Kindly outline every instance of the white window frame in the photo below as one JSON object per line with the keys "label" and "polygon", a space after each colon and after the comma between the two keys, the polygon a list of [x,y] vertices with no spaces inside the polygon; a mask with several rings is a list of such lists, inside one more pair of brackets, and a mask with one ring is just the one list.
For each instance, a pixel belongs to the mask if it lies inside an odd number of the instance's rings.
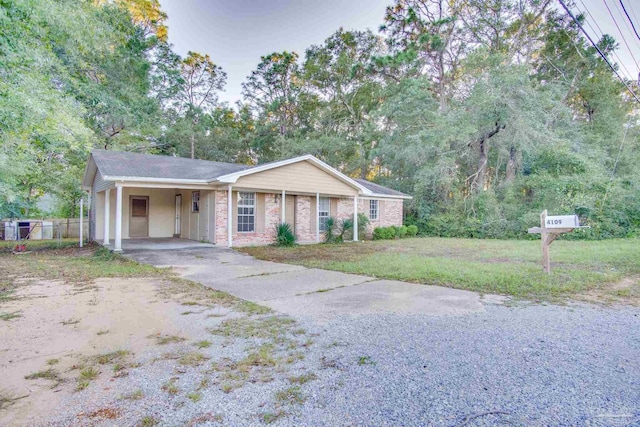
{"label": "white window frame", "polygon": [[256,204],[257,196],[255,192],[237,192],[237,207],[236,211],[237,217],[237,224],[236,228],[238,233],[254,233],[256,228]]}
{"label": "white window frame", "polygon": [[327,232],[327,220],[330,216],[331,204],[331,199],[328,197],[319,197],[318,216],[318,224],[320,232]]}
{"label": "white window frame", "polygon": [[369,199],[369,219],[375,221],[379,219],[379,200],[375,200],[371,199],[370,201]]}
{"label": "white window frame", "polygon": [[199,191],[195,191],[190,195],[192,196],[191,211],[193,213],[197,213],[201,210],[199,210],[200,200],[200,193]]}

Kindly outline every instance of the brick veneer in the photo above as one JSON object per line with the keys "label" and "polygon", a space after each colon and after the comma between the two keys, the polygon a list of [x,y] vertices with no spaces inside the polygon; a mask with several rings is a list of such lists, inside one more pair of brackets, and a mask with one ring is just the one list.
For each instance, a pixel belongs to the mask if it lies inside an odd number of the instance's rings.
{"label": "brick veneer", "polygon": [[[238,233],[234,231],[232,237],[234,246],[263,245],[273,243],[276,225],[280,223],[280,203],[276,201],[277,194],[265,193],[265,225],[264,232],[246,233]],[[315,229],[312,229],[311,216],[316,214],[311,211],[311,196],[296,196],[296,221],[295,232],[300,243],[316,242]],[[395,225],[402,225],[403,213],[403,200],[379,200],[379,220],[371,221],[366,232],[369,236],[375,227]],[[227,191],[217,191],[215,199],[216,245],[227,246]],[[340,220],[353,217],[353,198],[338,198],[337,203],[336,219]],[[369,199],[359,198],[358,211],[369,217]],[[235,216],[237,211],[235,206],[232,211]]]}

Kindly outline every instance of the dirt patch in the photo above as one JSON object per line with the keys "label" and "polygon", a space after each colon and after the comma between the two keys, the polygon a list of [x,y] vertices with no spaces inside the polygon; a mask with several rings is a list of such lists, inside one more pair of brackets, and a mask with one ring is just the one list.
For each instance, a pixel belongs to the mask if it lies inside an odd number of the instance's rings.
{"label": "dirt patch", "polygon": [[[1,312],[18,312],[21,316],[1,323],[0,369],[3,373],[3,388],[11,391],[14,397],[28,396],[8,403],[5,411],[0,412],[0,425],[13,425],[28,424],[32,414],[47,414],[58,405],[64,390],[71,391],[76,387],[77,368],[84,359],[95,355],[124,349],[128,352],[141,352],[148,344],[146,336],[153,333],[179,333],[166,314],[166,301],[157,301],[156,292],[160,280],[139,278],[130,279],[114,278],[97,279],[91,286],[80,287],[57,281],[40,280],[19,288],[14,294],[15,298],[2,304]],[[179,302],[175,302],[176,310],[180,307]],[[34,379],[27,380],[28,375]]]}
{"label": "dirt patch", "polygon": [[576,299],[593,303],[625,305],[640,306],[640,276],[627,277],[617,282],[609,283],[584,293],[577,296]]}

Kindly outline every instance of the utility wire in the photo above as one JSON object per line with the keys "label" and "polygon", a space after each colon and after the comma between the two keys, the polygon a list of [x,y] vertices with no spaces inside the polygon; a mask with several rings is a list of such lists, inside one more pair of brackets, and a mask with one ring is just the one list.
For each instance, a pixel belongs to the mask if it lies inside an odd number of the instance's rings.
{"label": "utility wire", "polygon": [[640,40],[640,36],[638,33],[632,20],[628,13],[622,0],[619,0],[619,2],[622,7],[623,11],[632,27],[635,34],[638,39],[639,40]]}
{"label": "utility wire", "polygon": [[[635,28],[633,25],[633,22],[627,20],[624,15],[622,10],[621,9],[619,4],[614,0],[613,3],[618,14],[621,18],[624,23],[626,28],[626,29],[630,32],[628,33],[635,32]],[[640,48],[640,41],[632,36],[631,37],[632,41],[635,42],[635,47]],[[631,22],[632,25],[630,25],[630,22]]]}
{"label": "utility wire", "polygon": [[[588,15],[591,19],[586,19],[585,22],[593,32],[595,34],[601,39],[606,35],[599,25],[597,19],[595,19],[593,15],[587,8],[585,4],[582,0],[579,0],[582,5],[584,9],[584,13]],[[611,55],[615,57],[618,65],[623,69],[626,74],[624,78],[628,78],[633,81],[635,79],[630,77],[636,75],[630,72],[624,63],[615,50],[611,51]],[[599,34],[590,22],[593,22],[599,31]]]}
{"label": "utility wire", "polygon": [[608,5],[606,0],[602,0],[615,25],[618,30],[623,41],[629,51],[631,57],[635,63],[637,68],[640,68],[640,66],[638,62],[633,54],[633,51],[627,42],[626,38],[625,38],[623,33],[617,22],[617,21]]}
{"label": "utility wire", "polygon": [[639,104],[640,103],[640,99],[633,91],[626,82],[620,75],[613,65],[609,62],[608,58],[604,54],[578,21],[573,14],[562,0],[558,0],[561,5],[567,13],[572,19],[591,43],[606,63],[611,69]]}

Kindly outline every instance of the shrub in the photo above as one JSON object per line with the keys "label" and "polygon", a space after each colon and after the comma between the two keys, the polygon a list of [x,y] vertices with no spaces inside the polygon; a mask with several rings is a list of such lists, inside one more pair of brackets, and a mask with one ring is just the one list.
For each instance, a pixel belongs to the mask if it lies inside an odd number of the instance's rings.
{"label": "shrub", "polygon": [[407,235],[410,237],[414,237],[417,235],[418,231],[418,226],[416,225],[410,225],[406,227],[407,229]]}
{"label": "shrub", "polygon": [[288,223],[283,223],[276,225],[276,235],[274,244],[275,246],[288,247],[295,245],[296,237],[291,227]]}
{"label": "shrub", "polygon": [[407,234],[407,227],[403,225],[401,226],[395,226],[393,227],[395,232],[396,237],[400,238],[404,238]]}
{"label": "shrub", "polygon": [[336,220],[332,217],[328,217],[326,223],[325,243],[339,243],[337,230],[338,224]]}
{"label": "shrub", "polygon": [[396,236],[396,231],[394,227],[376,227],[373,232],[373,239],[376,240],[383,240],[394,239]]}
{"label": "shrub", "polygon": [[370,221],[366,214],[358,213],[358,233],[359,239],[364,239],[366,236],[367,228],[369,224]]}

